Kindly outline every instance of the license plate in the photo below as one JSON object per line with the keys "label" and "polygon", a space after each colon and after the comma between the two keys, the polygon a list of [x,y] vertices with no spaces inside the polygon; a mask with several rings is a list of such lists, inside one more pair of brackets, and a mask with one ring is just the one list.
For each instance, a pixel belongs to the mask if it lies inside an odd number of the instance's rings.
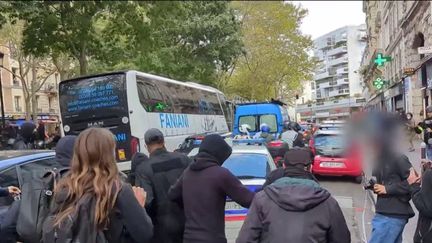
{"label": "license plate", "polygon": [[243,210],[244,208],[238,204],[234,202],[230,201],[232,202],[226,202],[225,209],[226,210]]}
{"label": "license plate", "polygon": [[343,168],[345,167],[344,163],[336,162],[322,162],[321,164],[320,162],[320,167],[331,168]]}

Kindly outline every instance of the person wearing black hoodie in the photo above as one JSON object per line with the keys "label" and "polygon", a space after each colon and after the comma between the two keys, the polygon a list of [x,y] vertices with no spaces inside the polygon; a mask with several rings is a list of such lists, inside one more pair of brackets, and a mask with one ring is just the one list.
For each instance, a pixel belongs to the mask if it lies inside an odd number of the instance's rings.
{"label": "person wearing black hoodie", "polygon": [[184,243],[194,242],[209,243],[226,243],[224,214],[226,197],[228,196],[234,201],[247,208],[249,207],[254,196],[254,193],[248,190],[230,171],[220,166],[232,154],[232,149],[224,140],[220,135],[214,134],[205,137],[201,145],[193,163],[186,169],[183,175],[169,191],[169,196],[171,200],[181,201],[184,206],[186,221],[184,236]]}
{"label": "person wearing black hoodie", "polygon": [[57,144],[55,149],[56,155],[56,161],[60,164],[65,167],[69,167],[72,159],[74,146],[77,136],[72,135],[68,135],[63,137],[57,142]]}
{"label": "person wearing black hoodie", "polygon": [[416,230],[413,241],[415,243],[432,243],[432,171],[430,168],[424,169],[421,179],[413,169],[411,170],[410,175],[407,180],[410,186],[411,193],[413,202],[419,213],[418,221]]}
{"label": "person wearing black hoodie", "polygon": [[[285,167],[291,172],[289,176],[285,176],[278,179],[265,188],[255,196],[245,221],[242,227],[236,242],[239,243],[253,243],[263,242],[274,243],[297,242],[307,243],[318,242],[346,243],[350,242],[350,234],[345,219],[337,202],[326,189],[322,188],[310,175],[307,166],[310,162],[310,154],[305,150],[291,150],[287,152],[284,163]],[[292,171],[288,168],[297,168]]]}

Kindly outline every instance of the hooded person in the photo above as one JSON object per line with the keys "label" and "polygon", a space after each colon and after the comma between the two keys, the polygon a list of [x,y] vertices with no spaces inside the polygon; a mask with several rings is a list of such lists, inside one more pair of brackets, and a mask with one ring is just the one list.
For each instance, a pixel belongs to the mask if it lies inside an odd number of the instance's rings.
{"label": "hooded person", "polygon": [[283,176],[276,178],[274,182],[264,188],[261,192],[257,193],[248,212],[246,219],[242,227],[236,242],[241,243],[268,242],[274,243],[297,242],[307,243],[310,242],[322,242],[343,243],[350,242],[350,234],[345,219],[337,202],[326,189],[322,188],[315,180],[308,170],[306,166],[310,160],[308,152],[299,149],[289,151],[286,155],[284,163],[287,170]]}
{"label": "hooded person", "polygon": [[75,141],[77,137],[77,136],[72,135],[69,135],[62,137],[58,142],[55,149],[56,155],[56,161],[62,165],[62,166],[69,167],[72,159]]}
{"label": "hooded person", "polygon": [[194,161],[185,171],[183,175],[169,191],[169,196],[171,200],[183,202],[186,220],[184,236],[184,243],[192,242],[213,243],[226,243],[224,214],[226,197],[228,197],[242,206],[248,208],[255,194],[248,190],[230,171],[225,168],[221,167],[224,162],[232,153],[232,149],[224,140],[220,135],[214,134],[205,137],[199,148],[199,152],[196,156]]}
{"label": "hooded person", "polygon": [[264,184],[263,183],[263,188],[271,184],[277,180],[283,177],[289,177],[307,179],[313,180],[318,182],[314,175],[310,172],[310,167],[313,161],[313,152],[308,148],[304,148],[296,147],[291,149],[285,154],[283,163],[283,167],[277,169],[273,171],[268,175]]}

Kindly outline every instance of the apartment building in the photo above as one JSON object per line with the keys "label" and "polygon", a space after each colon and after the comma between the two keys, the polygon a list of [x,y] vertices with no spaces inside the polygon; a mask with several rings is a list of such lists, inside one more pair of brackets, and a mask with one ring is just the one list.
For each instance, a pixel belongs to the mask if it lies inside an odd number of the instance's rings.
{"label": "apartment building", "polygon": [[[430,27],[432,23],[432,5],[430,1],[363,1],[363,10],[366,16],[368,43],[362,59],[361,73],[365,84],[363,92],[367,94],[367,102],[365,107],[369,110],[378,110],[392,112],[398,110],[405,110],[413,113],[415,120],[422,119],[421,115],[423,108],[431,104],[432,90],[432,77],[432,53],[419,53],[419,48],[432,48],[432,31]],[[374,61],[379,53],[391,58],[391,60],[379,68]],[[386,84],[381,88],[374,87],[373,82],[379,77],[385,80]]]}
{"label": "apartment building", "polygon": [[[26,109],[24,94],[24,90],[22,82],[18,77],[19,75],[19,65],[17,61],[11,58],[8,48],[0,45],[0,56],[3,60],[3,67],[0,67],[0,79],[2,86],[2,91],[5,116],[6,120],[17,121],[25,119]],[[37,111],[38,115],[37,119],[49,123],[58,123],[59,114],[57,88],[60,78],[58,73],[54,73],[49,77],[36,94]],[[31,80],[31,73],[29,73],[28,79]]]}
{"label": "apartment building", "polygon": [[312,119],[317,121],[331,119],[345,119],[349,117],[352,112],[358,110],[363,104],[365,100],[362,96],[362,87],[359,69],[361,60],[366,43],[366,24],[356,26],[346,26],[333,31],[314,40],[314,56],[318,59],[319,65],[314,76],[314,81],[310,84],[311,93],[313,93],[312,101],[308,104],[298,105],[296,109],[302,120]]}

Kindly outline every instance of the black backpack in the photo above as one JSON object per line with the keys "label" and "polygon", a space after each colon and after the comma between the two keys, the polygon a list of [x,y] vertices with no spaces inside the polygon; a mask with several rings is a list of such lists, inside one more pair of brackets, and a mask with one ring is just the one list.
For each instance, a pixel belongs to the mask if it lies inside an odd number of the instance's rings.
{"label": "black backpack", "polygon": [[48,217],[43,226],[43,231],[42,242],[57,243],[107,243],[108,241],[105,236],[104,231],[97,229],[94,223],[95,205],[96,199],[91,195],[86,195],[79,200],[75,208],[75,211],[68,216],[60,225],[55,225],[55,214],[61,205],[54,206],[53,214]]}
{"label": "black backpack", "polygon": [[70,169],[66,168],[54,169],[34,174],[30,180],[24,182],[22,189],[22,193],[18,216],[16,229],[21,241],[28,243],[40,243],[42,238],[42,229],[43,223],[50,213],[50,208],[53,201],[53,194],[54,188],[57,183],[66,173]]}

